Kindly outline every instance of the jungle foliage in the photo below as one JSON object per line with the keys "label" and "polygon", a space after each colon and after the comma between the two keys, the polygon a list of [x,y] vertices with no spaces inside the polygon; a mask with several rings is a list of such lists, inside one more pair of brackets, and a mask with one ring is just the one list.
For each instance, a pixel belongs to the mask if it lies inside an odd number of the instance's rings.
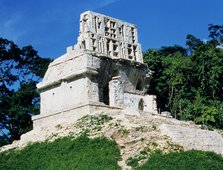
{"label": "jungle foliage", "polygon": [[44,75],[48,65],[51,59],[45,58],[41,58],[33,48],[32,46],[27,46],[20,48],[14,43],[6,39],[0,38],[0,146],[11,143],[14,140],[18,140],[22,134],[32,129],[32,125],[31,116],[34,115],[39,114],[39,94],[36,88],[36,84]]}
{"label": "jungle foliage", "polygon": [[209,31],[209,36],[207,41],[205,42],[192,35],[188,35],[186,39],[186,48],[177,45],[173,46],[162,47],[159,49],[149,49],[144,54],[144,60],[152,71],[154,71],[150,87],[148,93],[156,95],[158,107],[161,111],[170,111],[175,118],[182,120],[190,120],[209,128],[223,128],[223,25],[209,25],[208,29]]}

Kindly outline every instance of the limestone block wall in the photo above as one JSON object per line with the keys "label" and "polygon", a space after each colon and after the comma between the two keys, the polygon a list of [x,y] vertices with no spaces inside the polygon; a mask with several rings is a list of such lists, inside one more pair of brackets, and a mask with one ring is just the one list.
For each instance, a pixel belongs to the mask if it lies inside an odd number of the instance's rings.
{"label": "limestone block wall", "polygon": [[87,88],[85,90],[87,91],[87,95],[88,95],[86,99],[88,102],[93,103],[99,103],[99,91],[97,77],[94,75],[89,75],[86,77],[87,81]]}
{"label": "limestone block wall", "polygon": [[41,92],[40,95],[41,100],[40,107],[40,113],[43,115],[47,115],[53,113],[55,113],[61,111],[62,107],[62,101],[63,99],[60,95],[62,94],[61,87],[59,84],[57,85],[51,86],[51,88],[49,88]]}
{"label": "limestone block wall", "polygon": [[[138,104],[140,98],[143,98],[143,102],[148,101],[143,107],[145,111],[153,112],[152,105],[153,101],[151,97],[144,98],[149,84],[150,77],[148,67],[144,64],[139,65],[123,60],[116,60],[106,57],[91,55],[93,54],[85,52],[71,58],[69,54],[63,55],[60,59],[55,61],[50,65],[42,82],[38,86],[41,91],[41,114],[46,115],[71,109],[85,103],[93,102],[121,108],[126,107],[137,109],[139,108]],[[129,100],[133,100],[135,103],[128,107]],[[133,95],[124,96],[125,92]]]}
{"label": "limestone block wall", "polygon": [[157,109],[156,96],[154,95],[145,95],[144,98],[144,103],[145,101],[144,106],[144,111],[147,112],[155,114],[159,113],[157,111]]}
{"label": "limestone block wall", "polygon": [[80,79],[76,79],[75,81],[65,81],[60,84],[59,84],[48,89],[46,89],[42,92],[41,93],[41,114],[44,115],[48,115],[63,111],[69,110],[82,104],[86,104],[88,96],[87,90],[88,86],[88,81],[86,77],[84,79],[84,77]]}
{"label": "limestone block wall", "polygon": [[133,94],[125,92],[124,95],[124,108],[132,110],[139,110],[156,114],[157,112],[157,108],[155,100],[155,96],[151,95],[145,95]]}
{"label": "limestone block wall", "polygon": [[124,104],[124,89],[121,81],[120,80],[120,76],[116,76],[118,77],[113,77],[111,81],[109,83],[109,105],[115,107],[120,107],[122,108]]}
{"label": "limestone block wall", "polygon": [[57,84],[63,81],[63,80],[70,79],[71,76],[75,77],[73,76],[80,74],[80,73],[85,71],[87,67],[87,58],[81,55],[70,57],[69,53],[66,53],[66,54],[62,56],[58,59],[53,61],[49,66],[46,73],[45,74],[42,82],[41,82],[36,86],[40,89],[47,87],[45,86],[50,86],[54,84]]}

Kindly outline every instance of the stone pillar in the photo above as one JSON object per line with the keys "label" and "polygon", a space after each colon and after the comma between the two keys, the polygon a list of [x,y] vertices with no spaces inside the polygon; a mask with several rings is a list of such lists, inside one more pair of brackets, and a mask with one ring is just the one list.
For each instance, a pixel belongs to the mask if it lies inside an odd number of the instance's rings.
{"label": "stone pillar", "polygon": [[109,45],[109,52],[111,57],[113,57],[113,44],[112,40],[110,40]]}
{"label": "stone pillar", "polygon": [[88,86],[87,90],[88,88],[88,101],[91,102],[97,102],[95,103],[99,102],[99,91],[98,84],[97,80],[95,76],[92,75],[88,77],[87,86]]}
{"label": "stone pillar", "polygon": [[141,46],[139,43],[136,50],[136,61],[143,63],[143,58],[141,50]]}
{"label": "stone pillar", "polygon": [[120,76],[116,76],[118,77],[113,77],[111,81],[109,83],[109,104],[110,106],[119,107],[123,107],[124,99],[124,90],[122,86],[122,82],[121,81]]}
{"label": "stone pillar", "polygon": [[90,37],[90,33],[84,35],[85,45],[87,50],[92,50],[92,41]]}

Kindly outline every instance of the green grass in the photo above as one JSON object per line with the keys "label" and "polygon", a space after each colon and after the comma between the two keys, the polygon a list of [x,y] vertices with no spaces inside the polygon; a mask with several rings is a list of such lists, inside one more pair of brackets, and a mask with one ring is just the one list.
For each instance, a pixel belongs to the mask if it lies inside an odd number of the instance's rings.
{"label": "green grass", "polygon": [[[0,153],[0,170],[63,170],[113,170],[120,169],[117,163],[120,158],[120,151],[116,143],[105,138],[98,138],[90,139],[84,134],[77,138],[67,137],[59,139],[52,142],[35,143],[30,145],[19,151],[11,151]],[[172,152],[168,154],[163,154],[162,152],[158,151],[150,155],[150,157],[144,165],[137,167],[136,161],[130,159],[128,164],[133,166],[137,170],[223,170],[223,157],[212,152],[208,152],[192,150],[191,151],[179,152]]]}
{"label": "green grass", "polygon": [[77,138],[73,139],[71,137],[67,137],[50,142],[45,142],[32,144],[26,147],[20,151],[12,151],[0,153],[0,170],[9,170],[13,169],[20,170],[57,170],[89,170],[87,169],[96,170],[111,170],[120,169],[117,163],[120,158],[120,151],[118,147],[114,141],[110,141],[105,138],[101,138],[89,139],[85,134]]}
{"label": "green grass", "polygon": [[157,152],[151,155],[149,159],[145,164],[140,167],[136,168],[136,170],[223,170],[223,157],[213,152],[208,152],[192,150],[191,151],[179,152],[174,152],[167,154],[162,154],[161,152]]}

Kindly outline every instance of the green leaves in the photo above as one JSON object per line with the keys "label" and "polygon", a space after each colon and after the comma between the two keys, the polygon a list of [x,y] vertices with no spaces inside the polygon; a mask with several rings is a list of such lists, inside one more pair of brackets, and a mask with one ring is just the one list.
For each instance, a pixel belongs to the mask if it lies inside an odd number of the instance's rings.
{"label": "green leaves", "polygon": [[218,25],[210,24],[208,27],[209,33],[210,31],[209,37],[211,40],[210,42],[214,45],[219,45],[223,44],[223,25]]}
{"label": "green leaves", "polygon": [[35,87],[37,82],[42,78],[47,67],[51,59],[43,58],[39,57],[36,51],[30,46],[20,48],[15,44],[11,41],[1,38],[0,39],[0,131],[0,146],[11,142],[20,138],[21,134],[26,132],[32,128],[31,115],[39,114],[39,95]]}
{"label": "green leaves", "polygon": [[[223,128],[222,118],[223,112],[220,106],[223,106],[223,50],[216,47],[219,44],[223,34],[223,26],[211,25],[209,26],[210,36],[210,41],[204,42],[192,35],[188,35],[186,43],[188,48],[186,51],[183,47],[176,46],[162,47],[158,50],[150,49],[144,53],[144,60],[148,65],[150,69],[154,71],[154,73],[150,88],[149,93],[157,95],[157,102],[158,106],[161,110],[170,110],[174,117],[185,120],[192,120],[197,123],[204,124],[211,127]],[[213,41],[218,42],[214,45]]]}

